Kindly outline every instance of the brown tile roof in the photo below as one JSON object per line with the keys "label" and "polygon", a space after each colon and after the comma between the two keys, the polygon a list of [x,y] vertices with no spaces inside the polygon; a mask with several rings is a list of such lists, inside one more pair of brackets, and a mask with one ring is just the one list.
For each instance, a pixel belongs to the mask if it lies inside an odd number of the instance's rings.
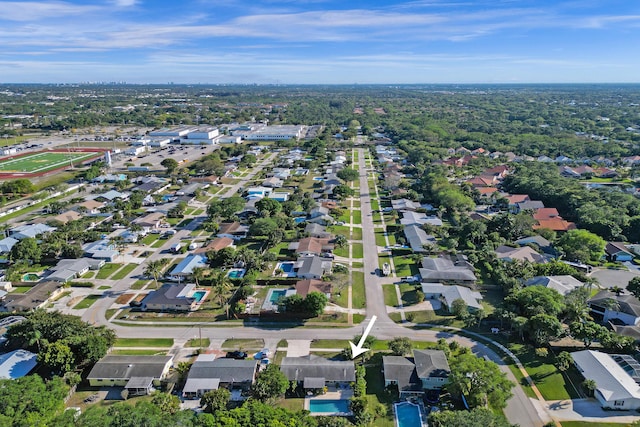
{"label": "brown tile roof", "polygon": [[88,200],[77,205],[79,208],[80,206],[84,207],[88,210],[98,209],[104,206],[104,204],[105,203],[94,200]]}
{"label": "brown tile roof", "polygon": [[536,210],[534,214],[533,213],[533,218],[539,221],[542,220],[548,220],[556,218],[561,218],[556,208],[542,208],[537,210]]}
{"label": "brown tile roof", "polygon": [[296,283],[295,287],[297,294],[304,298],[311,292],[319,292],[324,294],[331,293],[332,288],[332,284],[321,280],[313,279],[304,279],[306,280],[301,280]]}
{"label": "brown tile roof", "polygon": [[571,230],[576,228],[575,224],[571,222],[566,221],[560,218],[551,218],[553,219],[538,220],[538,224],[533,226],[533,229],[538,229],[543,228],[550,229],[554,231],[566,231]]}
{"label": "brown tile roof", "polygon": [[232,238],[226,237],[219,237],[214,239],[205,246],[199,248],[194,251],[195,254],[201,254],[212,251],[218,251],[222,249],[232,245],[234,242]]}
{"label": "brown tile roof", "polygon": [[333,245],[330,245],[330,239],[324,239],[312,237],[308,237],[306,238],[300,239],[296,252],[299,253],[309,252],[317,254],[321,253],[323,249],[329,250],[333,248]]}

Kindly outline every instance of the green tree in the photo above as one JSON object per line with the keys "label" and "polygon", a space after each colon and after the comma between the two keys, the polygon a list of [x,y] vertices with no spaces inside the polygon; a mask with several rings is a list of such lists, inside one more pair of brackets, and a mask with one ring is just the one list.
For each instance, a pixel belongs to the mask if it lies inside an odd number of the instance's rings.
{"label": "green tree", "polygon": [[212,414],[222,410],[226,409],[231,397],[231,394],[228,389],[224,388],[219,388],[219,389],[206,392],[202,397],[199,405],[203,407],[205,412]]}
{"label": "green tree", "polygon": [[533,316],[537,314],[547,314],[553,316],[558,316],[565,308],[563,298],[556,290],[542,286],[529,286],[514,292],[505,299],[506,304],[514,306],[516,312],[527,317]]}
{"label": "green tree", "polygon": [[43,352],[38,353],[38,362],[50,369],[53,374],[61,376],[70,371],[75,367],[75,355],[67,344],[61,340],[56,342],[51,342],[46,345]]}
{"label": "green tree", "polygon": [[495,363],[475,356],[469,353],[460,353],[450,361],[451,372],[448,379],[448,384],[444,387],[453,394],[457,396],[464,394],[469,404],[472,408],[489,405],[493,408],[505,408],[507,400],[511,397],[511,389],[515,386],[499,368]]}
{"label": "green tree", "polygon": [[39,262],[41,258],[42,254],[42,250],[38,242],[35,238],[28,237],[19,241],[11,248],[10,255],[10,259],[13,261],[18,261],[22,260],[26,261],[30,264]]}
{"label": "green tree", "polygon": [[233,285],[228,277],[225,272],[219,271],[212,277],[211,286],[211,291],[213,298],[218,300],[220,307],[226,307],[226,317],[229,318],[229,308],[227,303],[229,299],[229,293],[232,289]]}
{"label": "green tree", "polygon": [[341,179],[348,182],[352,181],[356,181],[359,177],[359,173],[357,170],[350,168],[345,168],[339,171],[338,171],[336,175]]}
{"label": "green tree", "polygon": [[411,353],[412,349],[412,344],[410,339],[406,337],[397,337],[388,342],[388,347],[394,355],[401,356],[407,355]]}
{"label": "green tree", "polygon": [[178,397],[168,393],[155,392],[152,397],[151,403],[159,408],[162,413],[172,415],[178,412],[180,408],[181,403]]}
{"label": "green tree", "polygon": [[158,278],[162,276],[167,260],[163,258],[164,259],[160,259],[147,261],[146,266],[143,272],[144,275],[148,277],[153,277],[156,290],[158,287]]}
{"label": "green tree", "polygon": [[457,317],[455,318],[462,319],[466,318],[469,314],[468,308],[466,303],[463,299],[459,298],[457,298],[452,302],[451,307],[451,313]]}
{"label": "green tree", "polygon": [[559,353],[556,357],[556,367],[562,372],[563,372],[569,369],[569,368],[573,362],[573,360],[569,352],[564,351]]}
{"label": "green tree", "polygon": [[449,427],[453,426],[460,427],[516,427],[508,422],[502,415],[499,415],[487,408],[475,408],[469,411],[446,411],[430,412],[428,419],[429,425],[433,427]]}
{"label": "green tree", "polygon": [[583,262],[597,262],[601,260],[604,255],[604,249],[607,243],[599,236],[586,230],[580,229],[574,229],[566,232],[558,241],[557,245],[569,260]]}
{"label": "green tree", "polygon": [[326,294],[319,292],[316,291],[308,293],[304,300],[304,309],[310,316],[316,317],[322,314],[326,305],[328,301]]}
{"label": "green tree", "polygon": [[166,158],[162,160],[161,165],[162,166],[166,168],[168,174],[171,174],[178,168],[179,162],[172,158]]}
{"label": "green tree", "polygon": [[333,193],[337,198],[341,200],[355,195],[355,191],[353,189],[346,185],[342,184],[340,184],[333,189]]}
{"label": "green tree", "polygon": [[249,230],[249,234],[254,237],[267,237],[275,232],[280,230],[278,223],[271,218],[259,218],[250,226]]}
{"label": "green tree", "polygon": [[233,218],[237,212],[240,212],[244,207],[246,202],[241,196],[234,196],[223,199],[213,200],[208,206],[207,213],[210,219],[220,218],[226,220]]}
{"label": "green tree", "polygon": [[277,214],[282,211],[282,204],[275,199],[267,198],[265,197],[256,202],[255,206],[259,213],[263,216],[273,216]]}
{"label": "green tree", "polygon": [[549,341],[558,337],[562,331],[562,325],[558,319],[558,318],[552,315],[544,314],[537,314],[529,319],[527,323],[530,339],[538,346],[546,345]]}
{"label": "green tree", "polygon": [[635,277],[630,280],[627,285],[626,289],[633,294],[636,298],[640,298],[640,275],[639,277]]}
{"label": "green tree", "polygon": [[289,386],[289,382],[286,376],[280,370],[278,366],[274,364],[270,364],[261,372],[258,375],[255,382],[252,387],[252,392],[253,396],[262,401],[269,401],[283,396]]}
{"label": "green tree", "polygon": [[348,244],[348,240],[347,239],[344,235],[339,234],[337,235],[336,235],[333,242],[336,247],[340,248],[344,247]]}

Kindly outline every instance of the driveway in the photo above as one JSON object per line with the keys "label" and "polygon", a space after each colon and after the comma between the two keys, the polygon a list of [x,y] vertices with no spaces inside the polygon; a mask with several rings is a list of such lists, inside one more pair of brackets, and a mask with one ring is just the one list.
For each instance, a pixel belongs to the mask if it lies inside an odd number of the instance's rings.
{"label": "driveway", "polygon": [[606,411],[601,408],[599,403],[594,399],[575,399],[573,400],[547,401],[549,411],[554,417],[560,421],[574,421],[596,423],[620,423],[629,424],[640,419],[636,411]]}

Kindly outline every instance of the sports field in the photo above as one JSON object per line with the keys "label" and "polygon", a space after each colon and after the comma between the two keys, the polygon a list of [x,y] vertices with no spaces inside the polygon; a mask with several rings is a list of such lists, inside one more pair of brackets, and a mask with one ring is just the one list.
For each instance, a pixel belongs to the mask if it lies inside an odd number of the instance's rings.
{"label": "sports field", "polygon": [[10,157],[0,161],[0,173],[26,173],[35,174],[63,167],[78,164],[83,161],[97,156],[100,153],[90,152],[40,152],[17,157]]}

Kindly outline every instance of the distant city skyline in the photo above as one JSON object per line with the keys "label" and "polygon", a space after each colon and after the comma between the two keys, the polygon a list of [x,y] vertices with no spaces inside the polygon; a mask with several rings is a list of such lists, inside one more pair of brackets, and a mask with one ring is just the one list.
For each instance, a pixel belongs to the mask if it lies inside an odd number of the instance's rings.
{"label": "distant city skyline", "polygon": [[625,0],[410,0],[406,1],[264,0],[246,1],[232,0],[165,0],[37,1],[0,1],[0,83],[62,83],[123,81],[128,83],[277,84],[536,83],[640,82],[640,2]]}

